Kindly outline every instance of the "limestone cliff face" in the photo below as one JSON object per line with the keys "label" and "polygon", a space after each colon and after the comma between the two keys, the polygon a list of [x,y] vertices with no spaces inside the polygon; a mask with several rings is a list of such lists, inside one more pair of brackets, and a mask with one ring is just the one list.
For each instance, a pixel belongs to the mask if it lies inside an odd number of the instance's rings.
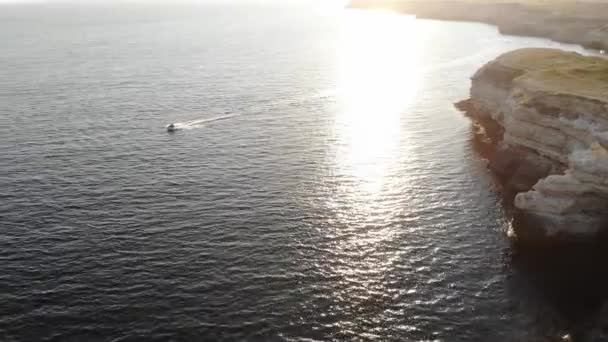
{"label": "limestone cliff face", "polygon": [[[515,230],[521,237],[540,238],[555,236],[590,236],[608,230],[608,59],[583,56],[573,53],[550,49],[521,49],[503,55],[481,68],[472,78],[470,114],[480,122],[496,122],[502,129],[495,152],[490,158],[490,167],[504,176],[506,184],[514,185],[514,206],[519,210],[515,218],[525,223]],[[515,160],[516,166],[507,171],[506,160]]]}

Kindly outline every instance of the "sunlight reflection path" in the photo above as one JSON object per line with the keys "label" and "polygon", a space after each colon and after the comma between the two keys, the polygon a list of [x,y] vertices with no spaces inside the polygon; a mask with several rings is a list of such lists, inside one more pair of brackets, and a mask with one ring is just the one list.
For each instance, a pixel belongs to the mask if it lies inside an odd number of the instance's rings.
{"label": "sunlight reflection path", "polygon": [[[401,165],[408,150],[408,141],[401,120],[414,100],[422,78],[421,59],[426,34],[414,18],[384,11],[356,11],[345,11],[341,18],[341,34],[337,52],[337,92],[338,108],[334,122],[334,139],[336,143],[332,163],[332,194],[325,203],[333,214],[326,235],[332,242],[323,249],[328,254],[327,263],[316,265],[327,276],[338,276],[340,280],[335,285],[335,299],[338,304],[338,312],[357,310],[380,298],[398,298],[400,293],[387,293],[387,275],[404,252],[403,248],[395,248],[395,242],[400,241],[406,232],[399,217],[404,205],[402,187],[407,176],[401,172]],[[345,330],[357,328],[353,326],[343,326]]]}
{"label": "sunlight reflection path", "polygon": [[[323,199],[315,204],[322,206],[324,216],[316,228],[320,234],[315,253],[323,254],[315,263],[315,270],[325,279],[333,294],[332,298],[321,298],[332,302],[332,308],[328,314],[338,317],[345,312],[356,312],[362,321],[381,320],[385,309],[374,304],[401,300],[411,289],[406,285],[394,287],[394,267],[416,244],[403,246],[411,234],[407,205],[409,198],[408,164],[415,142],[410,142],[406,124],[415,112],[412,107],[423,78],[423,58],[430,33],[427,25],[422,25],[413,18],[386,11],[369,11],[347,10],[336,16],[341,29],[336,43],[335,86],[329,96],[337,100],[328,145],[329,170],[323,181]],[[337,324],[345,332],[360,329],[356,322],[347,321]]]}
{"label": "sunlight reflection path", "polygon": [[340,107],[335,124],[336,137],[340,144],[336,156],[336,165],[338,173],[353,177],[359,188],[353,190],[363,196],[375,196],[380,194],[390,168],[399,158],[399,145],[401,137],[400,118],[414,98],[420,82],[420,52],[423,42],[416,22],[413,18],[384,11],[360,13],[356,10],[343,15],[341,43],[338,52],[338,95]]}

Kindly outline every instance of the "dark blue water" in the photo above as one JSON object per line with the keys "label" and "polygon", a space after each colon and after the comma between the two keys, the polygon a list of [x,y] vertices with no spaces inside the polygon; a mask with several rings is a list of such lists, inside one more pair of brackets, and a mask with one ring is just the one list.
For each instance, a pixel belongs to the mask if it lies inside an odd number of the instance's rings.
{"label": "dark blue water", "polygon": [[[2,5],[0,11],[0,341],[376,340],[501,341],[537,341],[574,332],[598,341],[606,337],[602,273],[595,269],[571,275],[564,268],[576,269],[564,253],[522,252],[511,246],[505,234],[509,224],[493,181],[475,150],[470,122],[454,110],[451,103],[467,97],[470,76],[482,64],[505,51],[526,46],[572,47],[537,39],[500,36],[493,27],[477,24],[424,21],[385,12],[338,11],[331,7],[234,5],[118,6]],[[168,135],[164,127],[174,121],[181,130]]]}

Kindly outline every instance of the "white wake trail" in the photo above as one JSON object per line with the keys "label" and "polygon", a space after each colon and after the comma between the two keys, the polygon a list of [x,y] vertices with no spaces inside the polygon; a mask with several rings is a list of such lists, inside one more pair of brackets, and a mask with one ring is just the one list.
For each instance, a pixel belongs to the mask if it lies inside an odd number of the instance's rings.
{"label": "white wake trail", "polygon": [[225,115],[208,118],[202,119],[198,119],[189,121],[173,123],[177,129],[191,129],[203,127],[207,124],[213,122],[230,119],[236,117],[236,114],[231,114],[229,115]]}

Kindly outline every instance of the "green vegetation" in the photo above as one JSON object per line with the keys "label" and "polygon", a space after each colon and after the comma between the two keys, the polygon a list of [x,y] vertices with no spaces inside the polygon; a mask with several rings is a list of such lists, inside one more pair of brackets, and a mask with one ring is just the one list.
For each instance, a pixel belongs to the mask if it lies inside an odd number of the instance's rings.
{"label": "green vegetation", "polygon": [[585,56],[575,53],[552,49],[531,48],[518,50],[505,54],[498,58],[499,63],[508,67],[525,71],[518,79],[539,89],[554,93],[569,94],[590,98],[604,102],[608,102],[608,59],[600,57]]}

